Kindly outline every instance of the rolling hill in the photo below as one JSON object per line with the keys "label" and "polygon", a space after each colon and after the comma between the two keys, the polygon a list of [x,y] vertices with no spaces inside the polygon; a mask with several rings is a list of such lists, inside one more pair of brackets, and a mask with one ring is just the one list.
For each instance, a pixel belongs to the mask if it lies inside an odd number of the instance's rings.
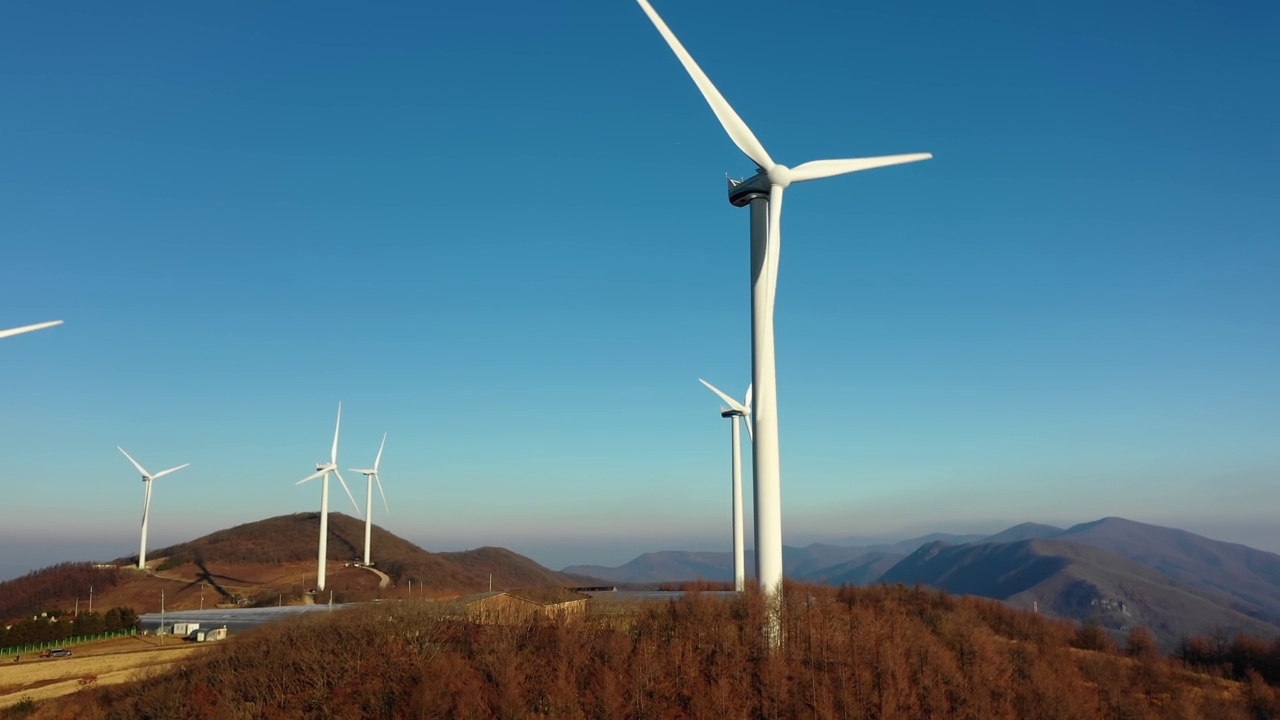
{"label": "rolling hill", "polygon": [[[314,586],[319,514],[311,512],[274,517],[221,530],[190,541],[149,552],[149,570],[139,571],[132,567],[137,556],[116,559],[108,581],[102,570],[93,571],[98,578],[94,604],[101,607],[120,605],[135,607],[141,612],[157,610],[163,592],[167,609],[188,609],[219,604],[279,604],[311,601],[306,591]],[[599,584],[598,580],[555,572],[504,548],[486,547],[461,552],[431,553],[375,525],[372,529],[373,556],[377,570],[390,577],[384,588],[378,575],[368,569],[350,565],[362,555],[364,526],[361,520],[337,512],[329,515],[329,558],[326,589],[332,591],[337,602],[405,596],[411,585],[415,596],[440,596],[487,590],[491,573],[496,588]],[[84,579],[87,563],[50,567],[0,584],[0,596],[8,615],[16,617],[35,610],[72,607],[78,598],[83,604],[90,581]]]}

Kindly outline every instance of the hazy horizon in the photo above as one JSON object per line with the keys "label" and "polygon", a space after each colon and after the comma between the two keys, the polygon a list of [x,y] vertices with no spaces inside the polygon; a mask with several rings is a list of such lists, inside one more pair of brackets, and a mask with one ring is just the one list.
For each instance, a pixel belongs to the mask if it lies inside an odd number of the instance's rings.
{"label": "hazy horizon", "polygon": [[[517,539],[496,534],[488,537],[479,534],[433,538],[400,532],[392,527],[387,529],[431,552],[453,552],[485,546],[503,546],[556,571],[572,565],[619,566],[644,553],[665,551],[730,552],[727,532],[723,538],[691,533],[660,538],[630,538],[550,536],[532,539]],[[0,581],[21,575],[31,570],[65,561],[105,561],[137,553],[137,539],[117,535],[70,539],[47,536],[47,544],[32,542],[31,536],[17,536],[0,529]],[[993,534],[1023,522],[1035,522],[1065,528],[1115,515],[1102,515],[1070,521],[1049,519],[972,521],[951,526],[901,526],[876,532],[849,532],[784,529],[784,544],[797,547],[817,543],[856,545],[872,541],[894,542],[935,533],[960,535]],[[1124,515],[1129,520],[1178,528],[1220,541],[1244,544],[1259,550],[1280,554],[1280,532],[1269,521],[1241,522],[1185,520],[1169,523]],[[192,540],[224,527],[212,527],[183,538],[172,526],[163,526],[152,532],[151,550]],[[752,550],[751,528],[747,527],[747,549]]]}

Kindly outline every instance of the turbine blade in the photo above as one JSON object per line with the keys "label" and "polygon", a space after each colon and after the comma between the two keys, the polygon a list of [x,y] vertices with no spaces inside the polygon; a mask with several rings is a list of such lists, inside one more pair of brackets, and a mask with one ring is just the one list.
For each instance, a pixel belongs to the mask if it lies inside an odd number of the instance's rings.
{"label": "turbine blade", "polygon": [[331,464],[336,466],[337,462],[337,457],[342,406],[340,401],[338,408],[337,419],[335,427],[335,433],[331,453]]}
{"label": "turbine blade", "polygon": [[933,157],[931,153],[908,154],[865,158],[817,160],[805,163],[791,169],[791,182],[802,182],[872,169],[927,160]]}
{"label": "turbine blade", "polygon": [[190,462],[182,465],[162,471],[152,476],[153,481],[154,480],[177,471],[186,467],[190,466]]}
{"label": "turbine blade", "polygon": [[784,189],[777,185],[771,185],[769,201],[769,223],[766,247],[767,291],[767,305],[765,310],[768,322],[772,323],[775,304],[778,278],[778,269],[780,258],[781,232],[781,218]]}
{"label": "turbine blade", "polygon": [[747,414],[750,415],[752,406],[753,396],[753,384],[749,384],[749,386],[746,392],[744,403],[747,409]]}
{"label": "turbine blade", "polygon": [[373,468],[375,475],[380,465],[380,460],[382,456],[385,445],[387,435],[384,431],[384,436],[377,455],[375,461]]}
{"label": "turbine blade", "polygon": [[754,443],[753,426],[753,418],[749,415],[744,415],[742,419],[745,424],[750,440]]}
{"label": "turbine blade", "polygon": [[733,399],[725,393],[700,377],[699,381],[715,393],[733,409],[739,412],[748,412],[741,403]]}
{"label": "turbine blade", "polygon": [[329,468],[325,468],[295,483],[295,485],[299,485],[324,476],[329,470]]}
{"label": "turbine blade", "polygon": [[372,475],[376,482],[381,496],[384,502],[384,506],[386,509],[389,516],[389,508],[383,487],[381,484],[379,475],[376,472]]}
{"label": "turbine blade", "polygon": [[763,170],[767,171],[773,168],[775,164],[745,122],[741,119],[698,65],[647,0],[636,0],[670,47],[700,90],[721,124],[737,147]]}
{"label": "turbine blade", "polygon": [[121,447],[117,446],[120,451],[127,458],[144,477],[150,478],[151,476],[145,468],[144,468]]}
{"label": "turbine blade", "polygon": [[63,320],[56,320],[47,322],[39,323],[21,327],[0,331],[0,338],[8,337],[38,330],[62,324]]}
{"label": "turbine blade", "polygon": [[361,516],[362,512],[359,506],[356,502],[353,495],[336,467],[331,470],[338,478],[344,489],[347,493],[357,512],[357,516]]}

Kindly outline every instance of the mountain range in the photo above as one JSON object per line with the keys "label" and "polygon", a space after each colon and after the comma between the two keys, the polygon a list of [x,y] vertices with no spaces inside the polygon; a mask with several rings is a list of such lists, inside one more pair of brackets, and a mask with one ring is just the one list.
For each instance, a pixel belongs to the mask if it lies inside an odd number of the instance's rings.
{"label": "mountain range", "polygon": [[[1280,555],[1211,539],[1181,530],[1110,517],[1065,528],[1027,522],[988,536],[930,535],[890,544],[847,545],[823,544],[783,548],[786,576],[803,581],[863,585],[879,582],[927,585],[954,593],[992,597],[1012,605],[1070,619],[1095,621],[1120,634],[1139,624],[1148,627],[1167,648],[1186,635],[1241,632],[1266,638],[1280,635]],[[582,565],[565,568],[565,572],[636,584],[700,580],[731,581],[730,553],[668,551],[644,554],[617,568]]]}

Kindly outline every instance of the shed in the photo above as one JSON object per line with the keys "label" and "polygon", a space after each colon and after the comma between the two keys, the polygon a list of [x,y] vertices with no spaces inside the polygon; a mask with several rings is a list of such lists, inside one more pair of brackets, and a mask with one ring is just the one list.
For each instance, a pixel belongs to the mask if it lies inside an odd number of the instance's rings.
{"label": "shed", "polygon": [[589,596],[562,588],[531,588],[481,593],[459,598],[468,619],[480,624],[503,624],[525,621],[535,618],[546,618],[553,619],[579,617],[585,614]]}

